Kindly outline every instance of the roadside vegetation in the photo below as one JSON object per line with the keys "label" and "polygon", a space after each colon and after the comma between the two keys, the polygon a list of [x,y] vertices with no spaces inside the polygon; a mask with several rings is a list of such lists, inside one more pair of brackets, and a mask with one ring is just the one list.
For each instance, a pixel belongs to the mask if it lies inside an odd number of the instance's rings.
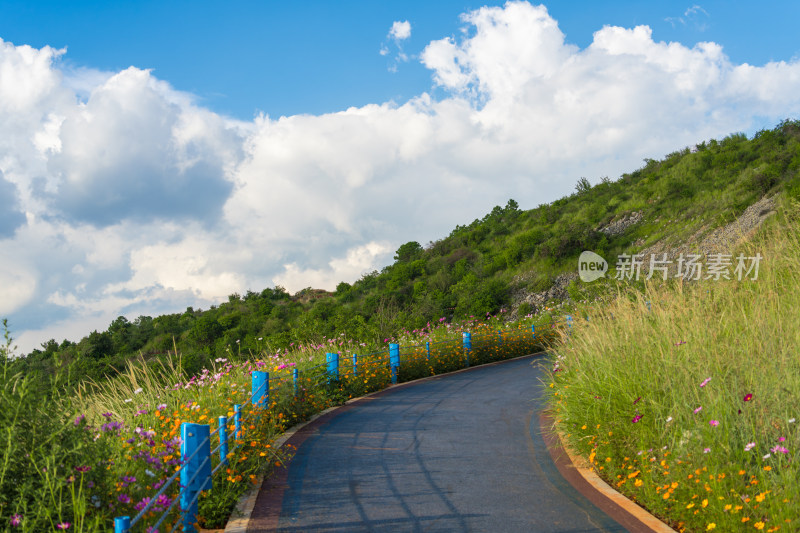
{"label": "roadside vegetation", "polygon": [[[275,439],[288,428],[331,406],[339,405],[353,397],[383,389],[391,383],[387,346],[370,353],[363,344],[340,336],[318,344],[299,345],[279,353],[260,352],[256,357],[237,355],[213,361],[212,368],[190,376],[182,370],[180,353],[171,353],[164,364],[133,360],[115,377],[99,382],[84,381],[74,392],[62,388],[69,376],[53,375],[45,387],[22,374],[11,374],[8,359],[2,363],[0,426],[3,430],[3,453],[0,468],[0,530],[21,532],[62,531],[90,532],[111,530],[114,517],[144,514],[133,531],[169,531],[178,520],[178,483],[171,484],[163,494],[156,495],[181,464],[180,441],[182,423],[208,424],[216,430],[218,417],[227,416],[226,432],[230,437],[226,463],[213,478],[213,488],[199,498],[199,525],[208,528],[224,527],[242,494],[290,456],[291,450],[275,448]],[[533,317],[512,325],[493,318],[456,324],[441,321],[416,331],[404,332],[397,340],[400,345],[399,382],[532,353],[554,338],[555,332],[547,313],[539,318],[536,338],[532,332]],[[255,369],[270,372],[269,402],[265,410],[252,405],[251,379]],[[326,368],[326,353],[339,353],[341,368],[334,379]],[[241,434],[235,439],[234,407],[241,404]],[[463,345],[463,332],[472,333],[471,349],[467,353]],[[220,459],[212,453],[212,467],[218,467]],[[211,440],[211,450],[220,442],[217,434]],[[353,354],[358,354],[356,368],[352,366]],[[148,511],[143,511],[150,501],[155,503]],[[11,341],[7,338],[4,355]]]}
{"label": "roadside vegetation", "polygon": [[800,328],[794,312],[800,308],[800,270],[796,267],[800,251],[800,202],[787,202],[754,239],[738,250],[747,257],[763,255],[757,279],[705,280],[689,283],[648,281],[643,290],[620,287],[606,295],[606,303],[579,306],[578,315],[570,337],[554,348],[549,402],[558,427],[571,445],[614,487],[680,531],[796,531],[800,522],[800,362],[797,356]]}

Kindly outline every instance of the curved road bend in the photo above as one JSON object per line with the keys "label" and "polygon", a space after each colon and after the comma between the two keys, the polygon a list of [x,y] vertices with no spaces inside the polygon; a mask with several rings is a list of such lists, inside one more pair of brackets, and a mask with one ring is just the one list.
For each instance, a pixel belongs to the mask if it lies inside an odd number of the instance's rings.
{"label": "curved road bend", "polygon": [[[394,387],[332,411],[297,432],[288,442],[299,447],[288,468],[264,482],[246,531],[317,532],[568,532],[572,533],[650,531],[630,516],[610,508],[607,500],[589,491],[589,500],[562,477],[550,453],[540,428],[539,411],[542,405],[541,357],[530,356]],[[621,521],[617,522],[597,506],[605,508]]]}

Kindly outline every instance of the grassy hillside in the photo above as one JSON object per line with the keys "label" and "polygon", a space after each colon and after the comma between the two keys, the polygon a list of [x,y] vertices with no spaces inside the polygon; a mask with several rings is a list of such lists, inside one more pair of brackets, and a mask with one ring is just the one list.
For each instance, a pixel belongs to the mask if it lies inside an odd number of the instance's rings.
{"label": "grassy hillside", "polygon": [[[119,371],[131,357],[142,353],[147,359],[157,358],[177,346],[189,371],[195,371],[228,354],[283,350],[295,343],[320,343],[343,334],[375,348],[402,331],[419,329],[443,317],[452,320],[502,313],[515,305],[511,295],[520,290],[534,292],[547,290],[560,273],[574,272],[577,255],[587,248],[609,258],[659,241],[684,239],[701,226],[727,223],[764,195],[782,191],[800,197],[800,121],[785,121],[772,130],[761,131],[751,139],[737,133],[720,140],[710,140],[675,152],[659,160],[646,159],[644,166],[615,180],[604,178],[595,187],[580,177],[573,195],[524,211],[513,200],[467,225],[456,227],[448,236],[423,246],[413,240],[398,248],[394,263],[351,284],[341,282],[333,293],[308,289],[291,296],[282,287],[231,295],[226,302],[207,310],[187,308],[185,312],[153,317],[141,316],[132,321],[120,316],[104,332],[93,331],[78,342],[51,340],[15,362],[15,370],[52,372],[54,367],[73,364],[77,375],[96,378]],[[598,230],[632,212],[640,212],[643,220],[617,235]],[[524,305],[524,313],[536,310]]]}

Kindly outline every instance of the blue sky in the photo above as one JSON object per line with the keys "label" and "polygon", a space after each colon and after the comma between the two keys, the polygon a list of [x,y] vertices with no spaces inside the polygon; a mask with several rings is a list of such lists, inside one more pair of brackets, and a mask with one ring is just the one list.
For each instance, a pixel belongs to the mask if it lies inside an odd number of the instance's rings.
{"label": "blue sky", "polygon": [[800,41],[794,27],[800,11],[797,2],[553,2],[547,3],[444,1],[430,2],[0,2],[0,288],[0,317],[8,317],[21,351],[26,352],[51,338],[77,340],[94,329],[103,330],[117,316],[155,315],[211,306],[233,293],[280,285],[293,292],[309,286],[329,289],[391,263],[394,250],[407,241],[427,243],[513,199],[525,210],[570,194],[581,176],[593,183],[640,167],[644,158],[657,158],[704,140],[771,127],[783,119],[800,117]]}
{"label": "blue sky", "polygon": [[[393,21],[410,21],[413,35],[402,45],[408,56],[418,55],[429,41],[460,33],[460,14],[484,6],[503,6],[504,1],[354,1],[258,2],[160,1],[80,2],[7,0],[0,4],[0,38],[15,43],[68,49],[64,64],[116,71],[132,66],[152,69],[155,76],[197,96],[201,104],[215,111],[248,121],[259,111],[275,117],[305,113],[316,114],[392,100],[402,102],[432,88],[431,72],[414,59],[389,72],[395,54],[385,57],[378,53],[383,43],[396,52],[385,37]],[[585,48],[592,41],[592,34],[606,24],[627,27],[643,24],[651,26],[655,40],[680,42],[690,47],[705,39],[721,44],[733,62],[759,65],[770,61],[787,60],[800,55],[800,41],[796,36],[796,23],[800,18],[799,2],[667,2],[562,0],[545,4],[569,42]]]}

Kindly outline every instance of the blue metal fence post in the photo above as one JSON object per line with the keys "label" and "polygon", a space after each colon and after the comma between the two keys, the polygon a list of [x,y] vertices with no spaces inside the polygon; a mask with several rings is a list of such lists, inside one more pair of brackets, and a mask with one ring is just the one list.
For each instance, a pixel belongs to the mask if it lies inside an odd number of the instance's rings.
{"label": "blue metal fence post", "polygon": [[391,343],[389,345],[390,363],[391,377],[391,381],[394,385],[397,383],[399,367],[400,363],[399,348],[399,344]]}
{"label": "blue metal fence post", "polygon": [[234,433],[235,439],[240,439],[242,434],[241,431],[241,405],[235,403],[234,408],[234,417],[235,431]]}
{"label": "blue metal fence post", "polygon": [[264,371],[253,371],[252,376],[252,405],[263,408],[267,408],[269,405],[269,373]]}
{"label": "blue metal fence post", "polygon": [[536,326],[532,324],[531,329],[534,341],[536,338]]}
{"label": "blue metal fence post", "polygon": [[352,363],[353,375],[355,378],[358,374],[358,357],[356,353],[352,354]]}
{"label": "blue metal fence post", "polygon": [[501,345],[503,344],[503,334],[502,330],[498,330],[499,341],[498,344]]}
{"label": "blue metal fence post", "polygon": [[471,332],[463,332],[462,334],[463,340],[462,340],[466,361],[466,366],[468,367],[470,366],[469,355],[471,348]]}
{"label": "blue metal fence post", "polygon": [[227,454],[228,456],[227,420],[228,421],[226,416],[218,416],[218,430],[220,442],[219,452],[220,456],[220,462],[226,464],[228,463]]}
{"label": "blue metal fence post", "polygon": [[114,523],[114,533],[126,533],[130,528],[130,516],[122,516],[120,517],[116,517]]}
{"label": "blue metal fence post", "polygon": [[567,315],[566,317],[568,329],[568,334],[571,335],[572,331],[572,319],[571,315]]}
{"label": "blue metal fence post", "polygon": [[326,353],[328,380],[329,381],[339,381],[339,353]]}
{"label": "blue metal fence post", "polygon": [[649,312],[651,310],[651,306],[650,301],[647,301],[646,304]]}
{"label": "blue metal fence post", "polygon": [[293,368],[293,393],[295,397],[297,396],[298,392],[298,384],[299,372],[297,368]]}
{"label": "blue metal fence post", "polygon": [[183,516],[183,532],[196,532],[194,525],[197,521],[198,506],[197,492],[212,489],[211,474],[210,445],[210,426],[191,423],[183,423],[181,427],[181,458],[184,463],[181,472],[181,482],[180,503]]}
{"label": "blue metal fence post", "polygon": [[426,341],[426,352],[427,360],[430,361],[431,353],[430,346],[430,342],[428,341]]}

